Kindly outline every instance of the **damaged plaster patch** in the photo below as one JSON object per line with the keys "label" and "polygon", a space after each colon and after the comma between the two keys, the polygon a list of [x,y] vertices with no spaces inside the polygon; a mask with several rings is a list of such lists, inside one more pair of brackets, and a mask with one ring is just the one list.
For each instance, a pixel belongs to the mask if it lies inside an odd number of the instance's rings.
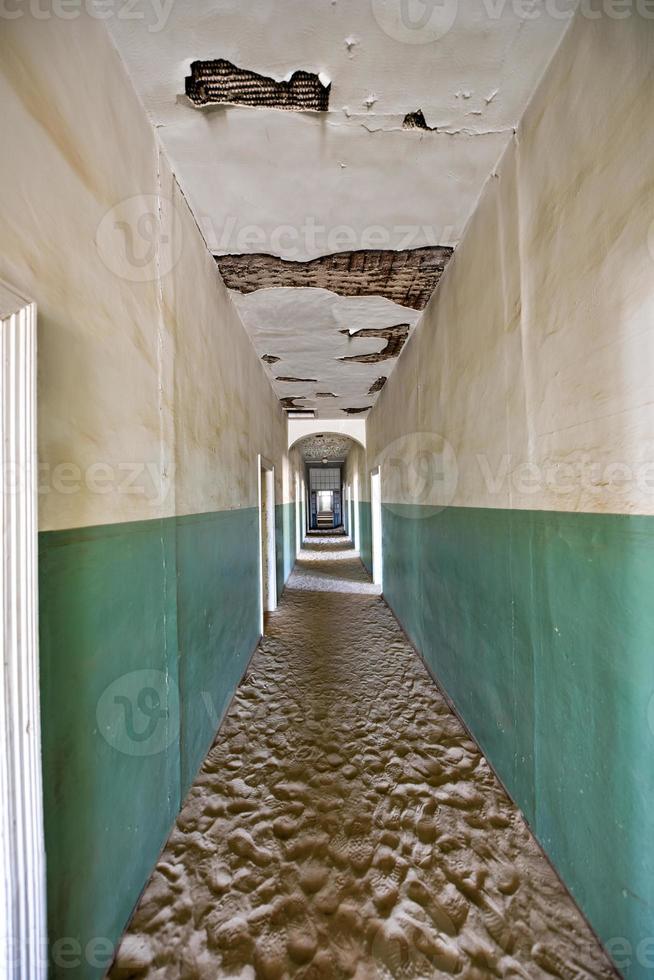
{"label": "damaged plaster patch", "polygon": [[358,415],[368,411],[372,408],[372,404],[364,407],[348,407],[343,410],[345,414],[350,415]]}
{"label": "damaged plaster patch", "polygon": [[381,329],[363,329],[352,333],[348,330],[340,331],[354,338],[364,338],[377,337],[387,340],[386,346],[380,352],[351,355],[340,358],[344,361],[352,361],[360,363],[374,363],[398,357],[409,335],[409,323],[404,323]]}
{"label": "damaged plaster patch", "polygon": [[387,380],[387,376],[380,376],[371,386],[368,391],[369,395],[377,393],[383,388]]}
{"label": "damaged plaster patch", "polygon": [[221,104],[235,104],[256,107],[276,108],[294,111],[310,110],[324,112],[328,107],[331,83],[324,84],[319,75],[302,70],[295,71],[288,80],[277,80],[237,66],[225,59],[196,61],[191,64],[191,74],[185,78],[185,90],[187,96],[193,104],[199,107]]}
{"label": "damaged plaster patch", "polygon": [[261,359],[267,363],[272,364],[277,363],[280,359],[279,357],[269,354],[264,354]]}
{"label": "damaged plaster patch", "polygon": [[438,130],[438,126],[429,126],[426,121],[422,110],[420,109],[416,111],[406,114],[403,121],[403,129],[419,129],[433,132]]}
{"label": "damaged plaster patch", "polygon": [[316,383],[317,379],[313,378],[302,378],[290,376],[279,376],[275,379],[278,381],[288,383]]}
{"label": "damaged plaster patch", "polygon": [[298,399],[302,401],[306,401],[306,396],[295,396],[293,397],[284,397],[280,398],[280,402],[285,410],[290,410],[297,409],[301,410],[306,408],[307,406],[303,405],[299,405],[295,404]]}
{"label": "damaged plaster patch", "polygon": [[321,434],[306,437],[296,444],[306,462],[322,461],[322,459],[344,461],[354,442],[348,437],[331,434],[327,435]]}
{"label": "damaged plaster patch", "polygon": [[381,296],[397,304],[411,309],[422,310],[436,287],[453,250],[450,246],[427,246],[419,248],[402,250],[378,250],[368,249],[338,252],[304,262],[290,261],[268,254],[233,254],[214,256],[227,287],[245,294],[270,287],[311,287],[327,289],[342,296]]}
{"label": "damaged plaster patch", "polygon": [[[386,358],[390,335],[410,333],[420,318],[420,312],[401,307],[384,298],[371,296],[343,297],[321,288],[262,288],[247,294],[230,291],[230,295],[259,355],[271,355],[280,358],[286,378],[316,378],[317,382],[300,384],[281,380],[270,375],[271,384],[278,397],[288,399],[299,398],[299,403],[289,402],[289,407],[301,404],[314,409],[320,417],[334,417],[351,407],[366,409],[377,395],[368,393],[381,376],[377,356],[382,351],[384,376],[389,376],[396,360]],[[341,360],[350,355],[373,355],[370,360]],[[390,353],[399,347],[396,339]]]}

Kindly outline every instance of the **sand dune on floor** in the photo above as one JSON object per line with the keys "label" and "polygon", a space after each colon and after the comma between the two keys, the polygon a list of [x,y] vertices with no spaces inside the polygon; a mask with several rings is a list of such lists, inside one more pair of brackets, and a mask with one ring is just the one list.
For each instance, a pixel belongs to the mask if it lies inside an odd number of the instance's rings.
{"label": "sand dune on floor", "polygon": [[218,977],[260,978],[423,978],[453,976],[473,980],[496,977],[583,979],[615,975],[591,933],[485,761],[444,700],[353,552],[330,550],[335,544],[314,539],[303,553],[244,682],[240,686],[124,938],[110,977],[123,978],[214,980]]}

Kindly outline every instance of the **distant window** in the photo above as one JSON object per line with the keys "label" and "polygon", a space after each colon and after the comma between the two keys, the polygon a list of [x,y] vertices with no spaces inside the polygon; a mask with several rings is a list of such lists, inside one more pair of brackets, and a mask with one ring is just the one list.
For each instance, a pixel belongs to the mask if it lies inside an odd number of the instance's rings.
{"label": "distant window", "polygon": [[340,490],[341,478],[340,468],[310,468],[310,486],[311,490]]}

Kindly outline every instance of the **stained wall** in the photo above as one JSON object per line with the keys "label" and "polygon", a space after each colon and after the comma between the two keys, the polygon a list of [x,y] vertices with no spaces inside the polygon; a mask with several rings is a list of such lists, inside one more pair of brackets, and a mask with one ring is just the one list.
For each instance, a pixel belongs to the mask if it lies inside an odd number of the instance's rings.
{"label": "stained wall", "polygon": [[[24,16],[5,20],[0,37],[0,96],[8,147],[0,163],[0,277],[38,302],[38,341],[40,614],[43,751],[50,942],[54,976],[99,976],[141,890],[259,637],[258,453],[275,464],[277,512],[292,507],[294,484],[283,414],[105,28],[99,20],[82,14],[72,19]],[[282,519],[277,526],[280,588],[291,566],[294,528]],[[61,952],[66,938],[82,953]]]}
{"label": "stained wall", "polygon": [[513,140],[490,179],[466,233],[368,421],[369,466],[382,464],[384,595],[524,812],[549,856],[620,968],[630,977],[651,976],[654,866],[649,842],[654,836],[652,608],[651,585],[654,574],[654,402],[650,367],[654,350],[654,254],[651,205],[654,146],[647,138],[654,95],[654,21],[641,17],[609,18],[597,4],[576,17],[526,111]]}

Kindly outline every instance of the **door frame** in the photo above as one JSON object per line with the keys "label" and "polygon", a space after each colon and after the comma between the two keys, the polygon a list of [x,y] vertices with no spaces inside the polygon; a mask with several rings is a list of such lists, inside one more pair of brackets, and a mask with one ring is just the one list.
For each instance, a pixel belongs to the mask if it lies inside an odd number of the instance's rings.
{"label": "door frame", "polygon": [[38,541],[36,401],[36,304],[0,280],[0,430],[3,480],[2,497],[3,525],[0,585],[3,601],[3,625],[0,636],[0,861],[2,865],[2,886],[0,890],[0,926],[8,939],[0,956],[0,976],[45,979],[47,967],[46,891],[39,680],[38,601]]}
{"label": "door frame", "polygon": [[383,587],[383,559],[382,536],[382,513],[381,490],[381,467],[377,466],[370,473],[371,528],[372,548],[372,563],[373,569],[372,573],[373,583]]}
{"label": "door frame", "polygon": [[[257,459],[258,503],[259,598],[260,618],[260,634],[264,635],[264,613],[275,610],[277,606],[276,538],[275,533],[275,465],[259,453]],[[266,505],[266,510],[268,534],[265,543],[263,539],[263,522],[262,517],[264,501]],[[264,591],[264,563],[263,559],[264,547],[266,551],[267,565],[267,587]]]}
{"label": "door frame", "polygon": [[360,552],[360,491],[359,476],[358,471],[355,471],[353,479],[352,494],[352,528],[351,535],[355,551]]}
{"label": "door frame", "polygon": [[300,475],[297,471],[295,477],[295,557],[297,558],[302,546],[302,508],[303,506],[301,490]]}

